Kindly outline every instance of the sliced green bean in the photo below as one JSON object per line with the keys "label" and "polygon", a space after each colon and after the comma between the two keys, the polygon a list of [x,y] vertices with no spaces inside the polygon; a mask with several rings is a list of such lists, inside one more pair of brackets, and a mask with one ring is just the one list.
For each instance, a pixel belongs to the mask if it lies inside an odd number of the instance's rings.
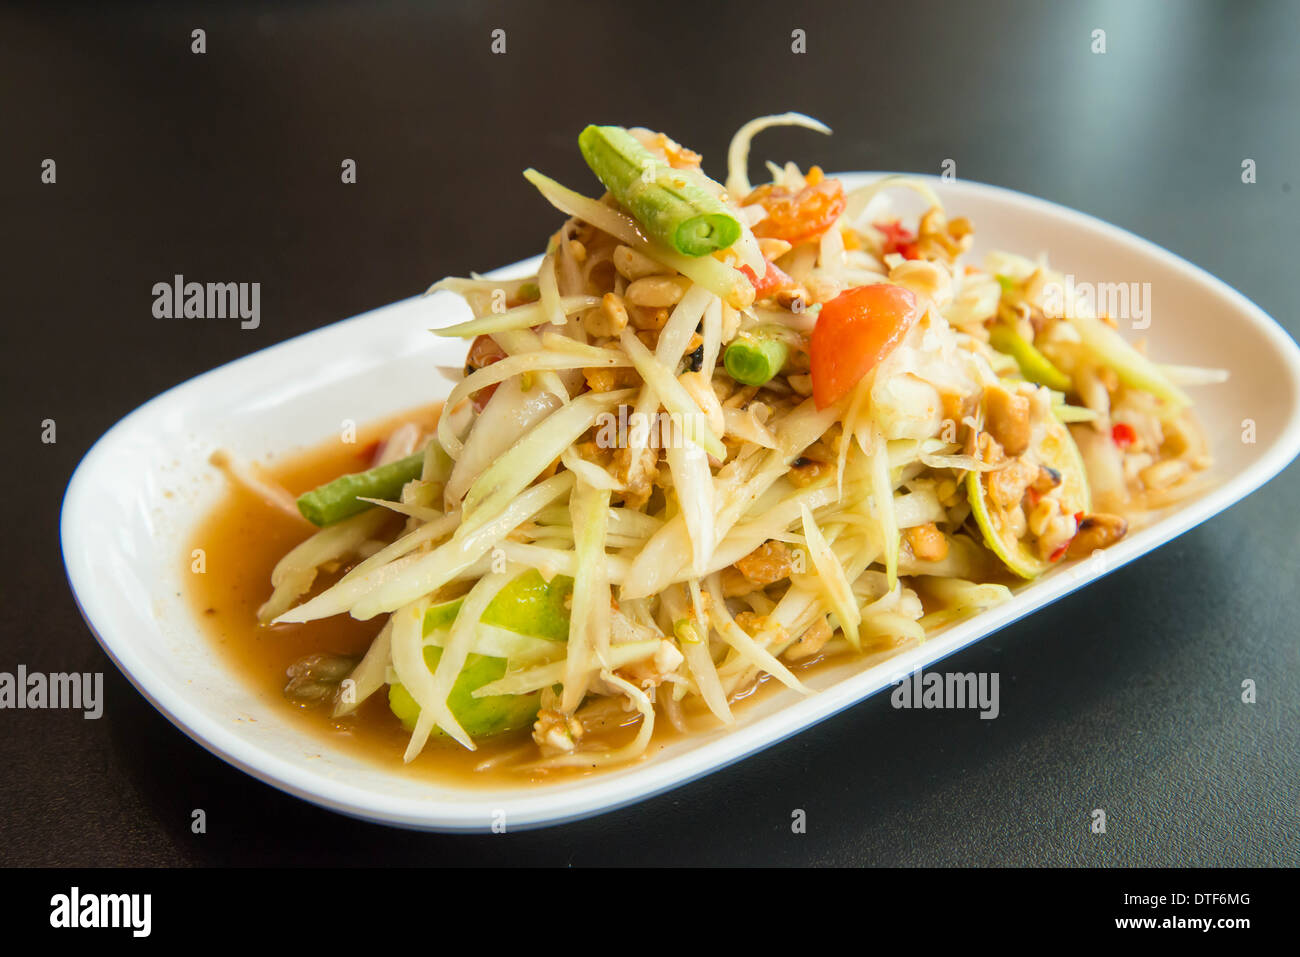
{"label": "sliced green bean", "polygon": [[580,150],[591,169],[619,203],[656,239],[683,255],[698,257],[732,246],[742,234],[740,224],[721,199],[707,187],[704,175],[694,170],[676,170],[645,147],[631,134],[621,127],[590,125],[579,135]]}
{"label": "sliced green bean", "polygon": [[331,525],[375,506],[359,498],[370,498],[397,501],[405,484],[421,477],[426,452],[422,450],[402,459],[361,472],[343,476],[300,496],[297,500],[299,511],[309,521],[318,526]]}
{"label": "sliced green bean", "polygon": [[765,384],[780,372],[788,357],[788,346],[779,339],[763,336],[743,336],[730,343],[724,353],[724,368],[733,379],[745,385],[760,386]]}

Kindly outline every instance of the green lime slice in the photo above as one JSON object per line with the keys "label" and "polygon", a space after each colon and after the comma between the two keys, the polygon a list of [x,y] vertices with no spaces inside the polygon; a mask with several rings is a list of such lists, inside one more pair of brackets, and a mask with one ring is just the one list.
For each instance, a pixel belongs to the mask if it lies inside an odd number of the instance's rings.
{"label": "green lime slice", "polygon": [[[1035,578],[1050,568],[1052,563],[1039,557],[1026,542],[1015,537],[1003,511],[990,501],[986,489],[988,474],[971,471],[966,478],[967,491],[973,514],[988,548],[1017,576],[1027,579]],[[1091,508],[1087,478],[1082,459],[1067,427],[1059,422],[1051,420],[1029,453],[1031,460],[1059,471],[1062,477],[1060,496],[1062,506],[1067,513],[1088,512]]]}
{"label": "green lime slice", "polygon": [[[507,630],[552,641],[567,641],[569,629],[569,611],[567,605],[574,581],[567,576],[555,575],[548,584],[536,569],[530,569],[507,584],[489,604],[479,621]],[[458,598],[432,606],[425,614],[424,633],[450,629],[460,609],[462,600]]]}
{"label": "green lime slice", "polygon": [[[504,676],[507,664],[504,659],[470,654],[447,699],[447,703],[453,715],[468,734],[475,739],[486,737],[528,726],[535,720],[539,708],[540,694],[514,695],[499,695],[473,698],[472,691]],[[420,713],[420,706],[401,684],[395,683],[389,689],[389,707],[408,730],[414,729]],[[425,646],[424,653],[426,664],[433,672],[441,656],[442,649],[435,646]]]}

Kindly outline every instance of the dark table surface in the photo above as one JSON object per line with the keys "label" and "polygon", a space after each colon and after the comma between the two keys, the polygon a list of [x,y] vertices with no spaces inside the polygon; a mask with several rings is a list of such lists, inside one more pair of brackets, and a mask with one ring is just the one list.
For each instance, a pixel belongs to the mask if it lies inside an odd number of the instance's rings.
{"label": "dark table surface", "polygon": [[[64,576],[57,537],[60,500],[77,461],[114,421],[169,386],[269,344],[420,291],[433,279],[529,257],[557,220],[518,175],[530,163],[568,181],[584,181],[574,136],[590,120],[661,127],[720,164],[730,132],[753,115],[797,108],[835,127],[833,139],[791,130],[764,134],[760,154],[835,168],[935,171],[953,157],[960,177],[1008,186],[1089,212],[1162,244],[1242,290],[1295,334],[1300,5],[1279,3],[692,4],[674,15],[662,5],[553,3],[193,5],[188,3],[0,9],[0,186],[6,459],[0,671],[105,671],[106,710],[98,722],[70,712],[0,711],[0,861],[9,864],[519,863],[1172,865],[1300,864],[1297,775],[1300,470],[1294,465],[1258,493],[1162,549],[958,655],[950,667],[1001,674],[1002,716],[983,722],[969,712],[896,711],[882,695],[731,769],[628,809],[567,827],[494,837],[417,835],[342,818],[277,792],[215,759],[158,715],[107,660],[79,616]],[[178,273],[262,282],[261,328],[154,321],[151,286]],[[358,184],[340,185],[342,159],[358,161]],[[1107,834],[1089,832],[1091,809],[1107,809]],[[208,833],[190,834],[191,809],[207,810]],[[57,160],[57,184],[40,183],[42,159]],[[1258,682],[1258,704],[1240,702],[1243,679]],[[506,54],[490,53],[492,29],[506,30]],[[206,30],[207,53],[191,54],[192,29]],[[57,444],[39,441],[45,418],[57,421]],[[1258,182],[1242,184],[1242,159],[1256,160]],[[791,53],[792,30],[806,31],[807,54]],[[807,811],[807,834],[789,828],[795,808]],[[1090,52],[1096,28],[1106,30],[1106,53]]]}

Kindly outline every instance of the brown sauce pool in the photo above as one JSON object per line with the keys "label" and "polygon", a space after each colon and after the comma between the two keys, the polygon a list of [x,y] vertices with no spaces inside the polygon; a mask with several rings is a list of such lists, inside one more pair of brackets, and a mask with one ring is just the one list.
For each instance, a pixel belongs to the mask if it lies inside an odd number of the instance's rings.
{"label": "brown sauce pool", "polygon": [[[229,668],[264,701],[292,716],[307,735],[383,767],[464,786],[499,787],[598,773],[599,769],[524,770],[511,766],[537,757],[528,728],[484,740],[473,753],[446,738],[431,737],[423,753],[408,765],[402,759],[410,735],[388,708],[386,688],[380,689],[352,714],[336,720],[329,704],[307,709],[284,697],[288,667],[305,656],[320,653],[361,656],[384,624],[386,615],[360,622],[345,614],[309,623],[263,626],[257,622],[257,609],[270,596],[271,571],[284,554],[313,533],[313,528],[231,482],[223,499],[201,522],[184,554],[188,573],[191,549],[202,548],[206,554],[206,573],[185,575],[193,611]],[[334,438],[314,448],[261,465],[262,471],[296,496],[341,475],[368,468],[377,443],[403,422],[414,422],[429,430],[436,422],[440,404],[404,413],[359,429],[353,444]],[[639,715],[631,713],[628,724],[584,739],[614,748],[633,738]],[[647,757],[681,735],[660,712]],[[782,689],[778,682],[764,680],[736,697],[751,700]],[[718,726],[708,712],[687,712],[689,723],[704,729]],[[315,592],[337,578],[322,575]],[[803,672],[819,663],[813,661],[792,670]]]}

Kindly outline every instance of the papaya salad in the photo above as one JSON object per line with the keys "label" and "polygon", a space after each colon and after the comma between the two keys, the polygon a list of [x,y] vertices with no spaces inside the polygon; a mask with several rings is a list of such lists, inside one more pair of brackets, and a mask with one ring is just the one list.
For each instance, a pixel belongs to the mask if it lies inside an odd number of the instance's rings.
{"label": "papaya salad", "polygon": [[[408,762],[439,737],[473,750],[505,732],[519,732],[511,760],[520,769],[589,768],[625,763],[646,754],[657,725],[683,729],[732,724],[737,701],[764,680],[807,695],[807,665],[823,659],[875,655],[925,640],[939,628],[1010,598],[1014,585],[1114,544],[1158,510],[1197,489],[1212,459],[1183,387],[1221,380],[1217,371],[1160,365],[1121,335],[1115,320],[1060,296],[1061,278],[1044,261],[1001,252],[967,263],[975,224],[948,213],[926,180],[891,175],[852,190],[817,167],[769,164],[770,181],[754,187],[747,176],[751,138],[772,125],[828,128],[798,113],[752,120],[731,141],[725,183],[707,177],[698,154],[656,131],[591,125],[577,143],[600,188],[576,191],[531,168],[523,175],[564,217],[533,276],[442,279],[429,292],[463,298],[471,317],[434,332],[466,343],[466,361],[432,431],[404,427],[388,437],[370,470],[344,476],[300,496],[295,507],[319,529],[277,563],[260,622],[299,623],[345,614],[383,626],[356,666],[295,676],[326,683],[334,715],[344,717],[378,694],[409,732]],[[926,212],[904,219],[895,203],[904,195]]]}

